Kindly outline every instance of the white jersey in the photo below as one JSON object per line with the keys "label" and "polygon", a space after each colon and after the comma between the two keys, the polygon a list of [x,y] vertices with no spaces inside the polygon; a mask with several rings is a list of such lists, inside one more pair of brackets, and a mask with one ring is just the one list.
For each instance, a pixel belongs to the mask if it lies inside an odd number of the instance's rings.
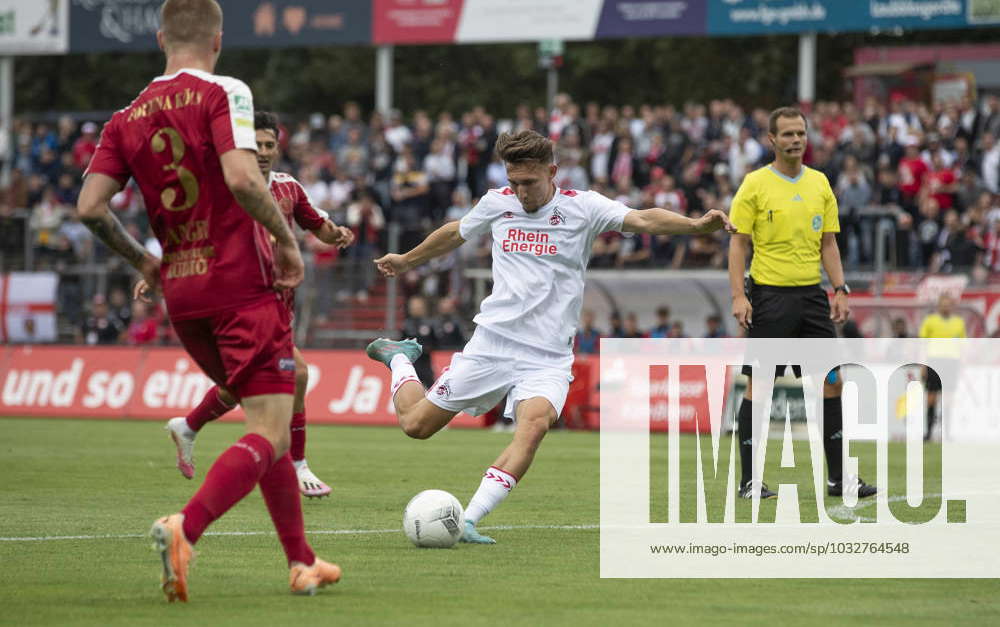
{"label": "white jersey", "polygon": [[490,190],[460,222],[459,231],[464,240],[469,240],[488,232],[492,233],[493,291],[483,302],[473,322],[493,332],[522,343],[560,353],[571,352],[584,293],[585,273],[594,239],[602,232],[620,230],[629,207],[593,191],[557,190],[551,201],[535,212],[526,213],[511,188]]}

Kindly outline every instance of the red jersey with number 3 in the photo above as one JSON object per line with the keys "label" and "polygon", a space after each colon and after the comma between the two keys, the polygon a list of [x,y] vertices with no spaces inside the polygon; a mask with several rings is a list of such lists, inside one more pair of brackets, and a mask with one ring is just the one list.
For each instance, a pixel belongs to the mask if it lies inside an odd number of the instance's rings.
{"label": "red jersey with number 3", "polygon": [[115,113],[103,130],[101,139],[87,172],[108,175],[123,184],[132,176],[142,192],[152,229],[163,248],[161,275],[164,297],[172,319],[202,318],[223,311],[246,307],[276,295],[273,291],[273,253],[268,232],[241,208],[225,183],[220,156],[233,149],[256,150],[252,97],[249,88],[240,80],[185,68],[174,74],[155,78],[128,107]]}
{"label": "red jersey with number 3", "polygon": [[[294,231],[295,223],[304,230],[313,231],[323,226],[327,217],[325,213],[315,208],[312,204],[302,185],[290,174],[272,171],[269,178],[269,188],[272,195],[291,229]],[[281,295],[283,300],[290,312],[294,312],[294,290],[286,290]]]}

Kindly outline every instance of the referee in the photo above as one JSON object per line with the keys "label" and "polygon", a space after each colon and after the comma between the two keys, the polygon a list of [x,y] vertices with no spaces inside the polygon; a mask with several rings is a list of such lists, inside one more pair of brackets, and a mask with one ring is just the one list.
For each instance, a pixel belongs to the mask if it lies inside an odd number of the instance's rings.
{"label": "referee", "polygon": [[[837,201],[825,175],[801,164],[807,141],[805,116],[797,108],[782,107],[769,114],[769,136],[776,158],[771,164],[746,175],[732,202],[730,218],[738,232],[732,236],[728,254],[733,316],[752,338],[836,338],[834,323],[845,322],[849,314],[848,299],[849,289],[844,280],[841,259],[835,236],[839,229]],[[824,381],[823,435],[828,474],[827,491],[832,497],[855,491],[860,498],[874,495],[877,490],[856,477],[842,477],[842,380]],[[776,498],[763,482],[752,482],[752,386],[750,381],[738,412],[737,421],[741,460],[740,498]],[[832,310],[825,291],[821,287],[821,263],[834,287]],[[746,259],[752,244],[753,252],[748,291],[744,285]],[[795,366],[795,376],[801,377],[801,369]]]}
{"label": "referee", "polygon": [[[929,314],[922,322],[919,333],[919,338],[967,338],[964,319],[954,313],[955,298],[950,294],[944,292],[939,298],[936,312]],[[943,390],[942,381],[936,369],[924,367],[923,372],[927,405],[926,414],[926,429],[924,435],[924,442],[930,441],[937,417],[939,401]],[[928,355],[937,358],[938,368],[947,374],[946,380],[957,382],[957,374],[960,361],[959,346],[953,343],[941,342],[929,344]]]}

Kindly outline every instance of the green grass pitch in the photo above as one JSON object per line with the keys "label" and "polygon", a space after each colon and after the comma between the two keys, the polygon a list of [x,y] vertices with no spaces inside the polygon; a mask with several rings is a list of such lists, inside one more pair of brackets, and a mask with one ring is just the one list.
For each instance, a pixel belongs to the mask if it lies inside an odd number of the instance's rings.
{"label": "green grass pitch", "polygon": [[[399,530],[403,506],[413,494],[428,487],[449,490],[466,504],[483,470],[510,439],[510,434],[449,430],[424,443],[407,439],[398,429],[311,426],[307,445],[312,469],[335,487],[332,498],[304,503],[307,529],[317,554],[344,567],[343,582],[311,598],[287,594],[287,569],[258,491],[221,518],[201,541],[190,579],[190,603],[167,605],[158,589],[159,564],[145,534],[154,518],[178,510],[198,486],[212,459],[241,434],[241,424],[211,424],[198,439],[196,480],[186,482],[173,467],[173,447],[159,422],[3,419],[0,428],[0,625],[463,625],[769,625],[986,625],[1000,620],[1000,605],[994,580],[601,580],[598,575],[599,441],[594,433],[553,432],[544,443],[533,469],[508,500],[483,523],[498,540],[495,546],[460,545],[451,551],[414,549]],[[90,536],[84,539],[56,539],[52,536]],[[10,541],[12,537],[44,538],[32,541]]]}

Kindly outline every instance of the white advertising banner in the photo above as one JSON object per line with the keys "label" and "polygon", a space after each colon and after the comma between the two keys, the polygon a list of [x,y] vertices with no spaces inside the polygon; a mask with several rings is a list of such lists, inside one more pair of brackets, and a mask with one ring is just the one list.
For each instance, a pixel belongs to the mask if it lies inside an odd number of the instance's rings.
{"label": "white advertising banner", "polygon": [[546,39],[585,40],[594,39],[603,0],[508,0],[502,3],[491,0],[465,0],[455,38],[460,43],[512,41],[533,41]]}
{"label": "white advertising banner", "polygon": [[0,55],[66,54],[68,48],[68,21],[70,0],[0,0]]}

